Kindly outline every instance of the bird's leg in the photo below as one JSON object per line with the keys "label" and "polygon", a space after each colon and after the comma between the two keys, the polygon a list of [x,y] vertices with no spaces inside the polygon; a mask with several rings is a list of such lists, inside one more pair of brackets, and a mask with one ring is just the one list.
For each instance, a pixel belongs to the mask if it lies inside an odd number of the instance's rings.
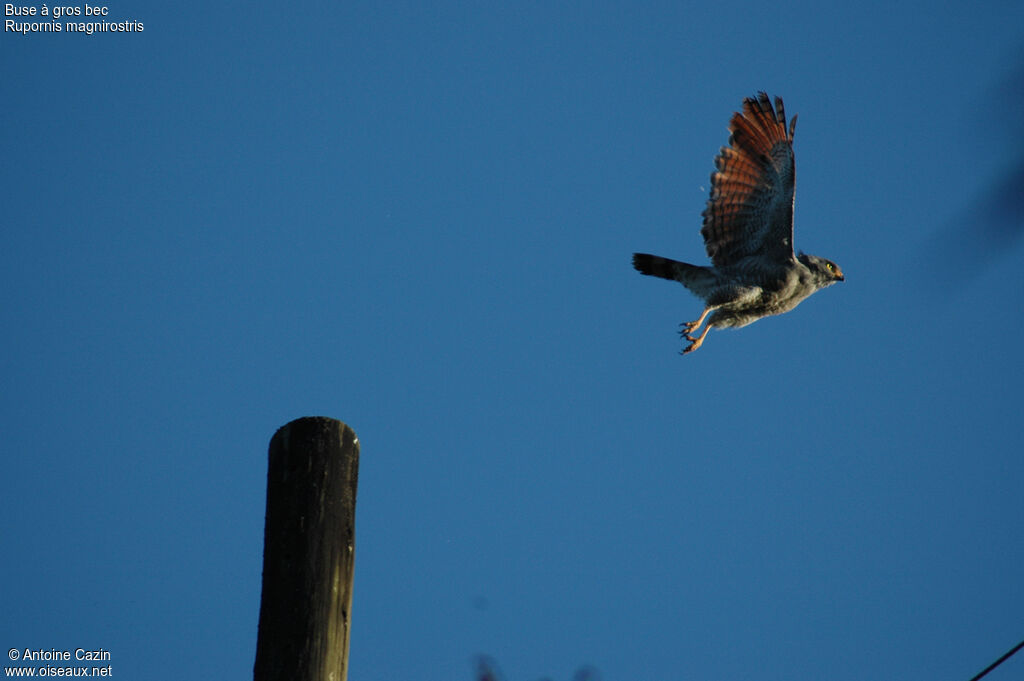
{"label": "bird's leg", "polygon": [[682,350],[681,354],[687,354],[700,348],[705,338],[712,327],[709,323],[698,337],[694,338],[688,335],[685,335],[686,339],[692,341],[690,345],[683,350]]}
{"label": "bird's leg", "polygon": [[689,335],[701,326],[710,312],[714,309],[712,306],[707,306],[703,311],[699,318],[697,320],[689,322],[685,322],[681,324],[681,335],[688,340],[692,341],[696,340]]}

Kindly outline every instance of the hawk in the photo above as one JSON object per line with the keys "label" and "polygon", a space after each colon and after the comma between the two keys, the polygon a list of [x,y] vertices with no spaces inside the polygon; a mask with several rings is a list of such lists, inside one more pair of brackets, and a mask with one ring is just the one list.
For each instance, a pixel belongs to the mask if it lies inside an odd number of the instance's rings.
{"label": "hawk", "polygon": [[[845,278],[840,268],[832,260],[793,251],[793,219],[795,168],[792,144],[796,121],[795,114],[787,128],[782,98],[776,97],[774,106],[763,91],[754,98],[745,98],[742,111],[731,118],[729,147],[722,147],[714,162],[717,169],[711,176],[711,191],[703,217],[702,235],[713,266],[699,266],[644,253],[633,254],[633,266],[641,273],[679,282],[706,302],[699,319],[681,324],[681,336],[690,343],[681,353],[685,354],[700,348],[711,328],[742,327],[764,317],[787,312],[815,292]],[[704,321],[708,324],[697,334]]]}

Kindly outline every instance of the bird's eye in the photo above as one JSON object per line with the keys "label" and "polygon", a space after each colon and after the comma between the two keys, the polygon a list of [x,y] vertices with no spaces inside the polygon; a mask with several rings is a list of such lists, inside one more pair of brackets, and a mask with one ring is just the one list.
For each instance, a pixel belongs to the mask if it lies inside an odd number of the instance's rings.
{"label": "bird's eye", "polygon": [[829,262],[827,262],[826,265],[827,269],[831,270],[829,271],[834,271],[835,267],[833,263]]}

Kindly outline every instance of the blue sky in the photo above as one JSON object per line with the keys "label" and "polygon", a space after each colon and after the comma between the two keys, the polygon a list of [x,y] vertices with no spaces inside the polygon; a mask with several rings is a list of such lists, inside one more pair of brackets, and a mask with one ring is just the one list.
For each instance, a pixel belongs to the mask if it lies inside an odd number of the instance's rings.
{"label": "blue sky", "polygon": [[[1021,334],[1024,329],[1024,246],[1018,238],[989,239],[994,208],[1020,198],[996,189],[1024,155],[1020,92],[1024,4],[873,3],[829,8],[816,3],[316,3],[307,7],[145,3],[110,7],[110,20],[142,20],[141,34],[3,34],[3,62],[2,381],[3,464],[0,644],[10,648],[106,648],[121,678],[249,677],[254,657],[260,589],[267,442],[277,427],[301,415],[329,415],[351,424],[362,442],[350,679],[471,679],[473,655],[493,655],[509,681],[567,678],[588,664],[604,679],[965,679],[1024,637],[1024,451]],[[839,262],[848,278],[785,315],[736,331],[712,332],[700,352],[680,358],[677,325],[699,314],[701,303],[676,284],[639,276],[629,265],[634,250],[705,263],[699,229],[712,163],[732,112],[757,89],[782,96],[797,125],[796,247]],[[1013,658],[988,679],[1020,679],[1024,659]]]}

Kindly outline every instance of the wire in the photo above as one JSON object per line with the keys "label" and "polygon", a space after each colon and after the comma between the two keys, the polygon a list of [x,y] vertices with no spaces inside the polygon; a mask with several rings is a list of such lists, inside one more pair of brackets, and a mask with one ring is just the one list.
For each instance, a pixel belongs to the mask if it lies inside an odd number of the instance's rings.
{"label": "wire", "polygon": [[1007,652],[1001,657],[990,665],[980,673],[973,677],[970,681],[977,681],[986,675],[1019,650],[1024,647],[1024,641],[1022,641],[1013,648]]}

